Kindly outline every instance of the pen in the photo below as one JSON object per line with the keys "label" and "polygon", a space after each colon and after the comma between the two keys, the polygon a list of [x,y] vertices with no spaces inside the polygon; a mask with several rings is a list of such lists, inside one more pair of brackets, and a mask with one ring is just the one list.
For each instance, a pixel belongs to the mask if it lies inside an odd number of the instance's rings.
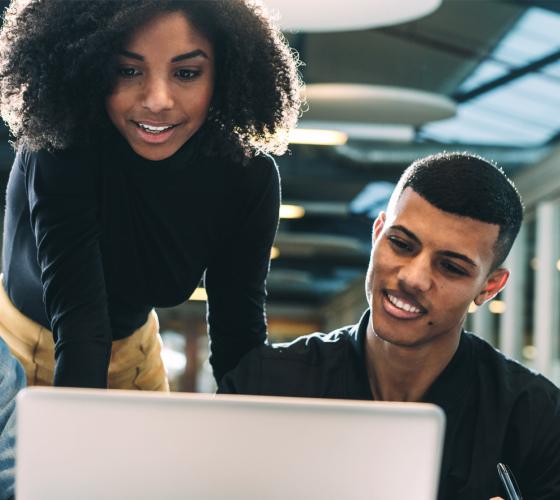
{"label": "pen", "polygon": [[506,465],[502,463],[498,463],[497,466],[498,474],[506,491],[507,495],[507,500],[522,500],[522,496],[520,490],[513,474],[510,468]]}

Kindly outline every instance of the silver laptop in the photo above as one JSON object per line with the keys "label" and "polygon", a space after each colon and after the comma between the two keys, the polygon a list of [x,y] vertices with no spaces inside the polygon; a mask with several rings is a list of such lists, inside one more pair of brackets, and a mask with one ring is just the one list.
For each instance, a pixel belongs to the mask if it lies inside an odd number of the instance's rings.
{"label": "silver laptop", "polygon": [[147,393],[74,389],[30,388],[21,392],[17,400],[17,443],[16,496],[17,500],[219,500],[372,500],[432,500],[436,499],[444,428],[444,413],[433,405],[286,398]]}

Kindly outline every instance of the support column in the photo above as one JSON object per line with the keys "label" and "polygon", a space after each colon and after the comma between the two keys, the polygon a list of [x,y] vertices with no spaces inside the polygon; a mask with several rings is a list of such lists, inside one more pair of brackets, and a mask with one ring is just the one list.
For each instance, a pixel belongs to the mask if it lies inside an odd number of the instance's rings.
{"label": "support column", "polygon": [[505,267],[510,270],[510,276],[507,284],[502,294],[506,308],[500,319],[499,349],[506,355],[517,360],[521,360],[522,356],[524,325],[524,316],[526,296],[526,287],[527,247],[527,240],[526,227],[523,225],[506,261]]}
{"label": "support column", "polygon": [[492,313],[489,311],[487,302],[477,309],[473,316],[473,320],[472,322],[473,328],[473,332],[488,342],[494,345],[493,327],[493,320]]}
{"label": "support column", "polygon": [[534,320],[534,340],[536,351],[535,368],[549,378],[553,378],[558,355],[559,318],[558,311],[560,303],[559,288],[560,279],[556,264],[560,256],[560,210],[558,202],[547,201],[537,204],[536,246],[537,268],[535,275]]}

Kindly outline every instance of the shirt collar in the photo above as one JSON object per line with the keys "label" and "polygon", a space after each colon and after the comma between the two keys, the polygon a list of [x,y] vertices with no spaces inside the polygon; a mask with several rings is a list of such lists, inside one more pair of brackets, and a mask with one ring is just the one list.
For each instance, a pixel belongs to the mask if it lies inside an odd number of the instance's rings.
{"label": "shirt collar", "polygon": [[370,312],[368,308],[363,314],[358,323],[352,326],[348,332],[352,349],[356,361],[353,372],[353,378],[356,382],[356,386],[352,389],[356,391],[354,395],[356,399],[373,400],[373,396],[370,387],[366,364],[365,347],[366,332],[370,317]]}
{"label": "shirt collar", "polygon": [[[473,380],[474,365],[472,361],[472,345],[466,332],[462,331],[458,348],[451,360],[427,391],[422,401],[435,404],[447,411],[464,400],[465,395],[468,391],[470,386],[469,381]],[[366,366],[365,345],[367,329],[370,319],[370,312],[368,308],[363,314],[358,323],[352,326],[349,331],[350,341],[357,358],[360,362],[359,377],[367,384],[369,395],[372,400]]]}
{"label": "shirt collar", "polygon": [[423,401],[435,404],[441,407],[445,410],[449,410],[466,399],[465,397],[471,387],[474,380],[474,371],[475,365],[472,358],[472,344],[469,340],[469,334],[462,330],[459,345],[452,359],[432,384],[424,396]]}

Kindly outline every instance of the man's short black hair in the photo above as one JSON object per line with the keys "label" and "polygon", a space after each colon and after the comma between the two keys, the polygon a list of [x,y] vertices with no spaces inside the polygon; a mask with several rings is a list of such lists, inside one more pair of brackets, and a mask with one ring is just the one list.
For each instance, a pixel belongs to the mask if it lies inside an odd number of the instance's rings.
{"label": "man's short black hair", "polygon": [[436,154],[417,160],[408,167],[402,175],[392,196],[391,203],[395,204],[405,189],[409,187],[431,204],[443,211],[500,226],[494,249],[495,256],[492,269],[501,266],[506,258],[520,229],[523,216],[523,205],[519,194],[514,184],[498,166],[480,156],[464,152]]}

